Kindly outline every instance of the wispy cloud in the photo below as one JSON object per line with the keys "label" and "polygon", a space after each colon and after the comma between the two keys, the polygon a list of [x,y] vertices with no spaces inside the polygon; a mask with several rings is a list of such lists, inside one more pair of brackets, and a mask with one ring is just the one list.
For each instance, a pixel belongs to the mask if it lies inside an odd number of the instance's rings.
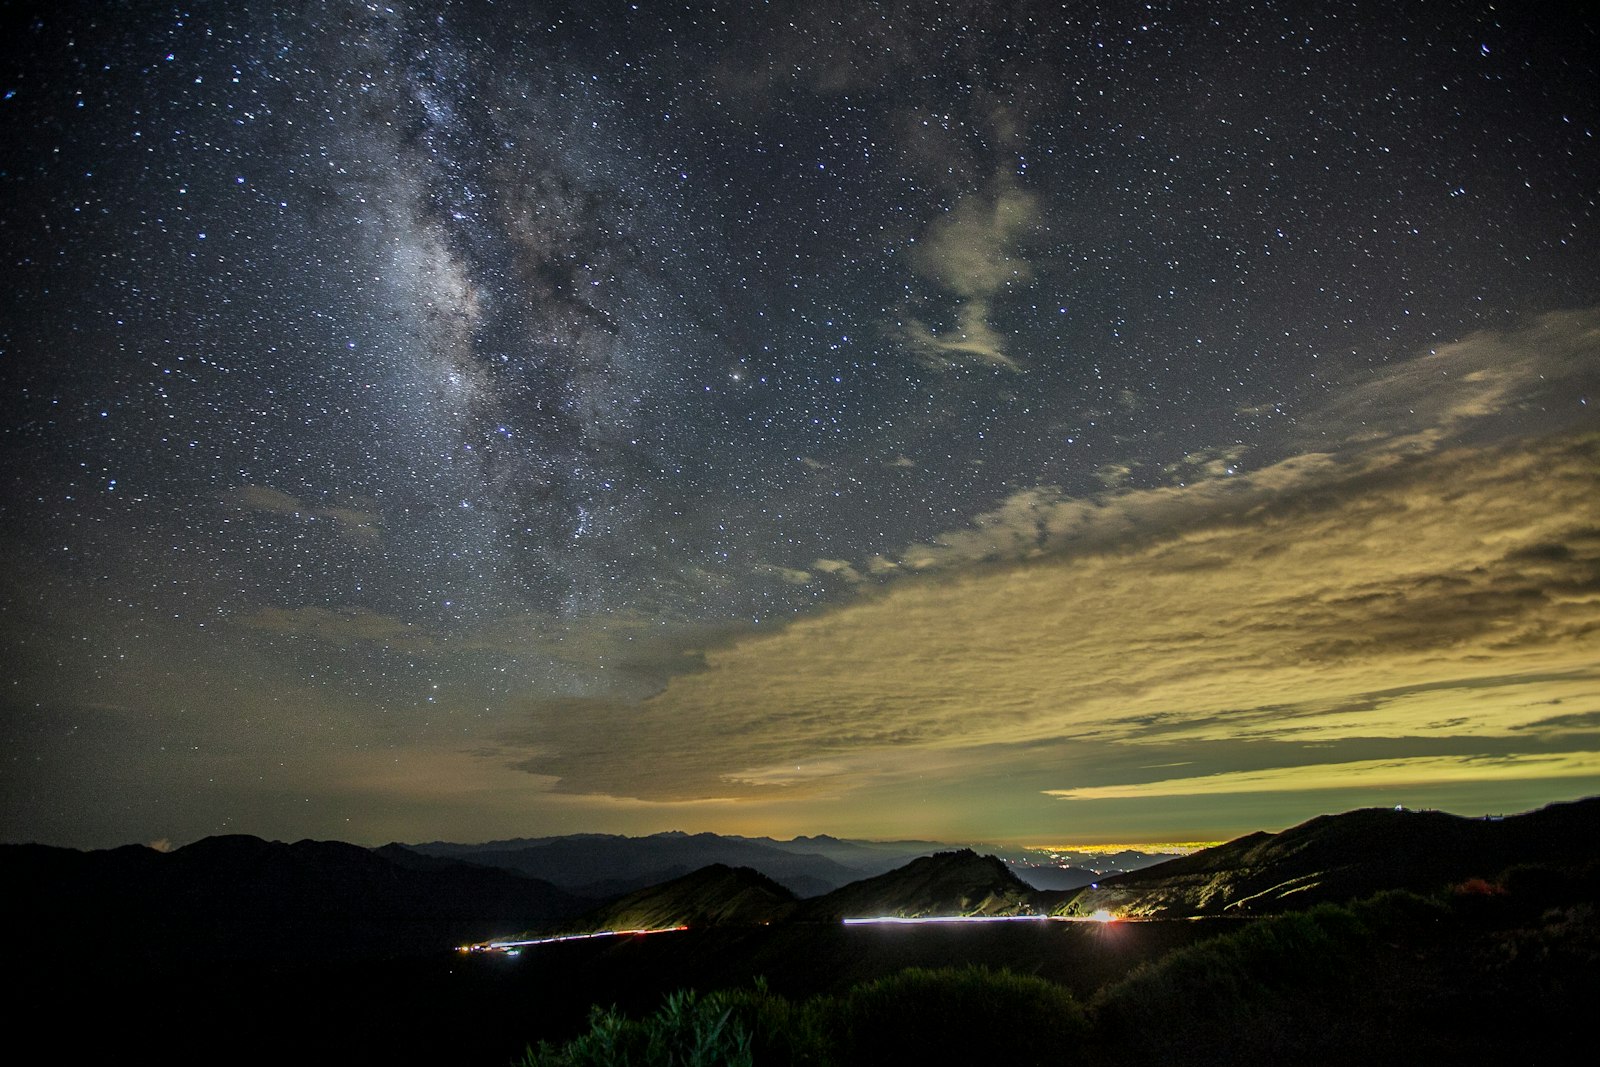
{"label": "wispy cloud", "polygon": [[343,538],[357,545],[369,547],[379,545],[382,539],[379,515],[374,511],[348,505],[317,506],[308,504],[289,494],[269,486],[247,485],[234,490],[226,499],[232,505],[247,511],[311,522],[325,522],[333,524]]}
{"label": "wispy cloud", "polygon": [[812,564],[812,569],[818,572],[835,575],[851,583],[859,583],[865,580],[864,576],[847,561],[823,558],[815,560]]}
{"label": "wispy cloud", "polygon": [[1176,457],[1161,468],[1172,484],[1144,489],[1126,487],[1135,467],[1125,462],[1106,462],[1094,474],[1107,491],[1075,497],[1050,484],[1021,489],[965,526],[904,549],[897,562],[902,568],[921,570],[1108,547],[1223,521],[1250,522],[1262,510],[1330,491],[1343,494],[1382,484],[1399,463],[1452,447],[1470,450],[1492,442],[1595,426],[1595,411],[1586,402],[1600,390],[1600,310],[1543,315],[1525,329],[1506,332],[1486,331],[1385,368],[1355,377],[1321,406],[1305,412],[1279,455],[1246,465],[1247,449],[1237,444],[1212,445]]}
{"label": "wispy cloud", "polygon": [[993,299],[1002,292],[1031,278],[1032,270],[1018,248],[1020,238],[1033,226],[1039,209],[1036,197],[1002,177],[990,193],[970,194],[929,225],[921,240],[912,246],[910,261],[914,271],[957,298],[956,323],[940,330],[917,318],[909,316],[901,331],[925,364],[939,368],[986,364],[1020,372],[1022,364],[1006,352],[1006,340],[991,324]]}
{"label": "wispy cloud", "polygon": [[773,577],[786,584],[799,586],[809,584],[813,579],[813,574],[806,570],[779,565],[760,563],[753,567],[754,572],[758,574]]}
{"label": "wispy cloud", "polygon": [[1587,778],[1600,776],[1600,751],[1585,750],[1553,754],[1517,754],[1501,756],[1447,756],[1365,760],[1340,763],[1286,766],[1252,771],[1229,772],[1132,784],[1047,790],[1047,795],[1068,799],[1093,800],[1220,795],[1247,793],[1272,793],[1355,788],[1403,789],[1452,783],[1557,778]]}
{"label": "wispy cloud", "polygon": [[1522,329],[1511,331],[1482,331],[1457,342],[1441,345],[1412,359],[1378,369],[1337,389],[1303,428],[1303,436],[1350,445],[1425,447],[1435,444],[1475,422],[1494,416],[1523,419],[1526,429],[1547,432],[1594,416],[1587,402],[1600,382],[1600,310],[1587,309],[1544,314]]}
{"label": "wispy cloud", "polygon": [[[1321,498],[1294,497],[1248,516],[1228,515],[1126,548],[1045,557],[890,586],[880,594],[706,654],[705,671],[672,679],[663,692],[636,707],[593,707],[568,737],[561,716],[544,717],[555,745],[545,766],[580,788],[676,797],[726,790],[725,779],[776,782],[774,774],[741,773],[744,768],[828,764],[843,754],[903,745],[929,749],[1070,739],[1140,745],[1211,739],[1332,742],[1377,736],[1525,736],[1551,714],[1551,693],[1583,709],[1600,702],[1596,635],[1600,628],[1600,440],[1586,438],[1493,453],[1450,453],[1372,477],[1325,485]],[[670,770],[643,782],[630,769],[649,751],[671,751]],[[603,746],[592,741],[595,720],[616,720]]]}
{"label": "wispy cloud", "polygon": [[959,307],[957,324],[950,329],[938,330],[915,318],[907,319],[903,336],[913,347],[922,363],[934,369],[949,369],[972,364],[987,364],[1021,372],[1022,365],[1005,352],[1005,338],[990,325],[990,303],[988,297],[969,297]]}
{"label": "wispy cloud", "polygon": [[[861,596],[767,633],[750,632],[705,649],[701,670],[675,676],[642,703],[594,701],[580,712],[533,706],[527,766],[559,779],[556,789],[661,800],[782,794],[792,799],[875,789],[937,770],[951,780],[977,771],[979,752],[1009,745],[1007,774],[1036,779],[1063,745],[1105,753],[1142,750],[1169,758],[1175,742],[1201,752],[1191,779],[1239,784],[1227,757],[1245,745],[1320,746],[1308,764],[1354,767],[1353,783],[1401,773],[1444,783],[1476,765],[1528,778],[1594,774],[1586,715],[1600,705],[1600,441],[1582,416],[1531,418],[1535,407],[1560,403],[1593,363],[1595,314],[1546,319],[1529,332],[1479,337],[1449,349],[1452,369],[1495,364],[1493,399],[1469,371],[1456,398],[1429,396],[1433,425],[1403,424],[1387,437],[1344,433],[1355,413],[1342,403],[1301,418],[1304,439],[1329,442],[1230,475],[1237,454],[1224,447],[1180,457],[1193,480],[1152,489],[1115,489],[1076,499],[1048,486],[1017,492],[967,527],[853,569],[870,578]],[[1402,764],[1352,754],[1380,740],[1453,746]],[[1432,380],[1406,364],[1362,386],[1394,400]],[[1129,765],[1095,789],[1145,788]],[[1500,762],[1463,762],[1460,745],[1475,743]],[[1291,788],[1291,777],[1256,770],[1249,781]]]}
{"label": "wispy cloud", "polygon": [[397,617],[357,607],[329,608],[318,606],[285,607],[267,606],[235,620],[237,625],[253,630],[281,635],[305,637],[333,645],[369,643],[416,652],[435,652],[441,649],[439,638],[427,630]]}

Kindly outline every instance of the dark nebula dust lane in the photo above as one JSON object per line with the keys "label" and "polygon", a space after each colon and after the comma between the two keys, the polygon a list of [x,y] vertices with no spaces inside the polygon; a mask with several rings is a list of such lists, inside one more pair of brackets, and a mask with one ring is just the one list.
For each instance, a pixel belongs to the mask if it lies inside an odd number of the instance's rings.
{"label": "dark nebula dust lane", "polygon": [[1332,806],[1403,800],[1508,808],[1600,786],[1594,401],[1600,379],[1598,20],[1577,5],[1508,12],[1488,4],[497,3],[483,0],[177,6],[142,2],[8,5],[0,77],[0,397],[5,836],[100,844],[238,829],[283,836],[470,837],[554,829],[704,829],[942,836],[1209,835]]}

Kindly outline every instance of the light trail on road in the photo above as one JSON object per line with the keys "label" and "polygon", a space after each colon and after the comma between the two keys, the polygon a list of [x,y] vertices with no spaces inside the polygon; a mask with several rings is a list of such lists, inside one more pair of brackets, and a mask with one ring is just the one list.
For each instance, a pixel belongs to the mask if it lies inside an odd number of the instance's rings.
{"label": "light trail on road", "polygon": [[459,946],[458,952],[498,952],[510,954],[526,947],[573,941],[624,936],[636,936],[683,931],[689,929],[687,924],[669,928],[659,928],[599,931],[581,934],[559,935],[529,939],[495,941]]}
{"label": "light trail on road", "polygon": [[1100,911],[1088,916],[1020,915],[990,916],[980,915],[958,916],[934,916],[914,917],[890,916],[846,918],[841,921],[847,926],[880,924],[889,925],[907,925],[963,923],[1022,922],[1087,922],[1102,923],[1122,921],[1107,911]]}
{"label": "light trail on road", "polygon": [[[1130,921],[1113,915],[1108,911],[1102,910],[1088,916],[1025,915],[990,916],[986,915],[927,916],[915,917],[897,916],[853,917],[840,920],[844,926],[884,925],[913,925],[1014,922],[1041,922],[1108,923]],[[458,951],[465,953],[495,952],[514,955],[523,948],[567,942],[626,936],[637,936],[684,931],[690,929],[686,924],[669,928],[614,930],[513,940],[498,940],[459,946]]]}

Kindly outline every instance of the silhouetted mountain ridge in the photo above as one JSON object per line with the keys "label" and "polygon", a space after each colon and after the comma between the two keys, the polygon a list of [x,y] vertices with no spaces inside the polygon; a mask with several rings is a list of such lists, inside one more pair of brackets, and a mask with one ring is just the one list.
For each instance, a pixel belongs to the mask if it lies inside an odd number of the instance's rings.
{"label": "silhouetted mountain ridge", "polygon": [[[999,854],[1024,879],[1039,888],[1058,889],[1087,885],[1099,876],[1092,871],[1050,864],[1029,850],[972,844],[962,845],[921,840],[867,841],[841,839],[830,835],[799,836],[786,841],[771,838],[670,831],[641,837],[600,834],[575,834],[556,837],[505,839],[473,845],[439,842],[402,846],[416,853],[493,866],[544,879],[573,893],[598,898],[624,893],[668,881],[715,863],[756,868],[802,897],[817,896],[863,878],[885,873],[917,857],[967,847],[981,854]],[[1154,862],[1156,858],[1134,852],[1123,866]]]}
{"label": "silhouetted mountain ridge", "polygon": [[[1090,913],[1103,908],[1129,915],[1174,916],[1266,913],[1354,899],[1385,889],[1429,891],[1473,878],[1495,879],[1514,864],[1565,866],[1578,871],[1600,864],[1600,797],[1500,819],[1468,819],[1438,812],[1367,809],[1316,818],[1278,833],[1259,832],[1068,894],[1033,891],[1004,860],[965,848],[924,856],[801,902],[781,879],[753,864],[708,863],[601,904],[522,874],[392,844],[373,850],[335,841],[273,842],[238,834],[208,838],[167,854],[137,845],[92,852],[33,845],[0,846],[12,905],[9,944],[55,954],[110,946],[128,961],[381,958],[428,952],[521,930],[650,929],[682,925],[751,925],[784,921],[834,922],[843,918]],[[725,847],[715,835],[670,834],[647,839],[649,849]],[[591,854],[578,846],[600,840],[613,849],[631,848],[639,840],[600,836],[550,841],[575,861]],[[734,850],[805,859],[743,838]],[[831,848],[833,842],[811,837],[801,846]]]}
{"label": "silhouetted mountain ridge", "polygon": [[980,856],[969,848],[920,858],[890,872],[849,884],[821,897],[803,902],[795,911],[795,918],[810,921],[828,921],[846,918],[887,916],[910,917],[969,915],[1017,915],[1037,913],[1036,892],[1014,874],[1004,862],[995,856]]}
{"label": "silhouetted mountain ridge", "polygon": [[593,905],[543,881],[454,861],[422,860],[440,865],[427,869],[395,861],[376,850],[330,841],[270,842],[243,834],[207,838],[166,854],[140,846],[88,852],[34,845],[0,846],[0,864],[7,871],[15,926],[13,941],[56,953],[113,944],[117,953],[154,962],[209,959],[369,958],[437,951],[444,945],[482,939],[500,930],[561,921]]}
{"label": "silhouetted mountain ridge", "polygon": [[593,896],[655,885],[713,864],[755,868],[800,895],[815,895],[862,877],[861,867],[844,865],[828,855],[807,851],[791,852],[767,840],[669,832],[637,838],[608,835],[576,835],[550,839],[521,847],[423,845],[412,849],[424,855],[442,855],[539,878],[576,893]]}
{"label": "silhouetted mountain ridge", "polygon": [[1118,914],[1162,916],[1265,913],[1306,907],[1324,901],[1346,901],[1387,889],[1429,891],[1471,878],[1494,879],[1508,867],[1526,863],[1581,864],[1600,861],[1600,798],[1590,798],[1499,819],[1466,818],[1435,811],[1364,809],[1317,817],[1275,834],[1261,831],[1138,871],[1109,877],[1075,895],[1063,911],[1084,915],[1103,908]]}
{"label": "silhouetted mountain ridge", "polygon": [[795,908],[796,895],[776,881],[751,868],[714,864],[663,884],[642,889],[601,906],[572,921],[565,929],[577,932],[604,930],[663,930],[682,926],[731,925],[760,925],[783,919]]}

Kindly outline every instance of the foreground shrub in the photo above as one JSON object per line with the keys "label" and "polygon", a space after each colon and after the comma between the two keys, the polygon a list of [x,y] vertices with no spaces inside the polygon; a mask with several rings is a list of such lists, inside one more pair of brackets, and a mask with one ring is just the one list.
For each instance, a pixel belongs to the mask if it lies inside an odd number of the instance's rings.
{"label": "foreground shrub", "polygon": [[711,995],[711,1002],[729,1011],[732,1018],[750,1034],[754,1061],[764,1067],[808,1067],[833,1063],[835,1059],[831,1020],[835,1010],[833,998],[818,997],[796,1002],[770,992],[763,980],[758,979],[753,988],[720,991]]}
{"label": "foreground shrub", "polygon": [[764,985],[698,997],[692,992],[674,993],[654,1016],[629,1021],[614,1009],[592,1011],[589,1031],[559,1047],[545,1043],[525,1056],[522,1067],[744,1067],[758,1062],[764,1067],[846,1067],[904,1062],[926,1064],[1060,1064],[1082,1038],[1086,1027],[1083,1010],[1065,989],[1042,979],[969,967],[962,969],[913,969],[856,987],[841,996],[819,996],[797,1003],[768,991]]}
{"label": "foreground shrub", "polygon": [[662,1008],[644,1020],[627,1020],[615,1008],[591,1010],[589,1031],[558,1047],[542,1042],[538,1049],[529,1049],[523,1060],[523,1067],[752,1067],[750,1032],[732,1016],[732,1011],[713,1000],[702,1000],[691,990],[670,994]]}
{"label": "foreground shrub", "polygon": [[835,1036],[835,1054],[840,1064],[940,1063],[1028,1065],[1065,1062],[1087,1027],[1082,1009],[1066,989],[1035,977],[968,967],[960,969],[911,969],[854,988],[835,1001],[827,1021]]}
{"label": "foreground shrub", "polygon": [[1234,932],[1176,951],[1100,991],[1090,1005],[1099,1047],[1179,1063],[1281,1062],[1341,1063],[1379,1044],[1392,1023],[1388,992],[1377,979],[1381,947],[1395,938],[1414,940],[1449,914],[1441,902],[1394,890],[1352,905],[1322,904],[1307,910],[1256,920]]}

